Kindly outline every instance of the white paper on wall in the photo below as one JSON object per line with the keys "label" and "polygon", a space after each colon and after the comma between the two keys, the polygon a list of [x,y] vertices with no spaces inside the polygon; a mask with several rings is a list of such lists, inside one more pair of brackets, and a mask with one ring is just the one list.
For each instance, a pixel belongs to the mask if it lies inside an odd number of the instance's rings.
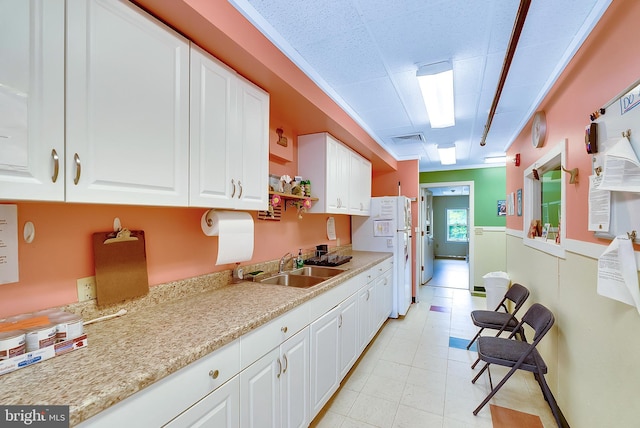
{"label": "white paper on wall", "polygon": [[0,284],[14,283],[19,281],[18,246],[17,217],[17,205],[0,204]]}
{"label": "white paper on wall", "polygon": [[600,257],[598,263],[597,294],[610,298],[635,307],[640,315],[640,294],[637,269],[632,241],[627,236],[618,236],[611,243]]}
{"label": "white paper on wall", "polygon": [[608,232],[610,227],[611,207],[611,192],[607,190],[601,190],[599,187],[603,177],[600,176],[593,175],[589,177],[589,190],[588,213],[588,231]]}

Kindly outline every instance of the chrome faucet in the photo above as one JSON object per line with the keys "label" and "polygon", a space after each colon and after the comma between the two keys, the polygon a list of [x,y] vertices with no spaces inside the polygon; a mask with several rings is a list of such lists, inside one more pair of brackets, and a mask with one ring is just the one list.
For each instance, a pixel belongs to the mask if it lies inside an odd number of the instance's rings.
{"label": "chrome faucet", "polygon": [[282,257],[279,262],[279,266],[278,273],[282,273],[284,269],[285,263],[286,265],[286,260],[287,256],[289,256],[289,260],[293,259],[293,256],[291,252],[289,252],[282,256]]}

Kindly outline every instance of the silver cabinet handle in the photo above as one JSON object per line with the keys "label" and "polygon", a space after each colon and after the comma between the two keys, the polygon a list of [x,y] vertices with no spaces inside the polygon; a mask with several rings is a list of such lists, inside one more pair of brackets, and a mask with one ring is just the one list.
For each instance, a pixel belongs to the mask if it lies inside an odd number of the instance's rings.
{"label": "silver cabinet handle", "polygon": [[236,187],[234,179],[231,179],[231,183],[233,187],[232,194],[231,193],[231,198],[235,197]]}
{"label": "silver cabinet handle", "polygon": [[59,172],[59,158],[55,149],[52,149],[51,156],[53,160],[54,164],[54,171],[52,177],[52,181],[54,184],[57,180]]}
{"label": "silver cabinet handle", "polygon": [[338,318],[338,328],[341,328],[343,323],[343,318],[341,313]]}
{"label": "silver cabinet handle", "polygon": [[219,375],[219,371],[217,369],[215,370],[210,370],[209,375],[212,379],[217,379]]}
{"label": "silver cabinet handle", "polygon": [[288,360],[286,354],[283,354],[284,367],[282,372],[283,374],[287,371],[288,367]]}
{"label": "silver cabinet handle", "polygon": [[278,358],[277,361],[279,368],[277,376],[277,378],[281,378],[280,377],[282,373],[282,364],[280,358]]}
{"label": "silver cabinet handle", "polygon": [[81,173],[81,163],[79,155],[76,152],[74,155],[74,161],[76,165],[76,174],[74,180],[74,184],[77,185],[80,179]]}
{"label": "silver cabinet handle", "polygon": [[238,185],[240,189],[239,196],[238,194],[238,199],[241,199],[242,198],[243,188],[240,180],[238,180]]}
{"label": "silver cabinet handle", "polygon": [[368,301],[370,297],[370,290],[367,290],[367,299],[366,300]]}

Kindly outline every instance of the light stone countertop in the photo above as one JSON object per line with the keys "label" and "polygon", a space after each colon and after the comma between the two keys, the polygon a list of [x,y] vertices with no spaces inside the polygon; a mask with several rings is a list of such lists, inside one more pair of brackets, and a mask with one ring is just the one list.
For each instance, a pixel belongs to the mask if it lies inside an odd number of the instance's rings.
{"label": "light stone countertop", "polygon": [[[220,286],[208,291],[182,291],[182,296],[164,302],[129,306],[127,315],[85,326],[85,331],[88,337],[88,346],[34,365],[0,376],[0,403],[4,405],[69,405],[71,427],[79,423],[245,334],[320,294],[336,286],[390,257],[391,253],[352,251],[352,261],[338,267],[349,270],[314,287],[305,289],[248,282]],[[113,314],[121,307],[127,307],[127,303],[109,309]]]}

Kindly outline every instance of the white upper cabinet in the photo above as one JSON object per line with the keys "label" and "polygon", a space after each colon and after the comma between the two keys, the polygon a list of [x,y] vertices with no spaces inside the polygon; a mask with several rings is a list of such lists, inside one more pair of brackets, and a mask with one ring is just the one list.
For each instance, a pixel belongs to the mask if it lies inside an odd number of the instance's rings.
{"label": "white upper cabinet", "polygon": [[370,213],[371,191],[371,177],[372,171],[371,164],[368,160],[363,158],[355,152],[350,152],[350,173],[349,202],[349,210],[351,214],[358,215],[364,215],[368,216]]}
{"label": "white upper cabinet", "polygon": [[85,0],[68,0],[67,4],[66,155],[66,201],[77,202],[188,206],[189,166],[189,42],[178,34],[127,1]]}
{"label": "white upper cabinet", "polygon": [[371,166],[370,162],[348,148],[328,133],[313,134],[298,136],[298,174],[311,181],[312,196],[316,197],[320,200],[311,207],[310,212],[315,213],[324,213],[362,215],[368,215],[371,195]]}
{"label": "white upper cabinet", "polygon": [[190,205],[195,206],[263,210],[267,208],[268,198],[268,139],[269,95],[237,74],[231,69],[198,47],[192,45],[191,60],[191,120]]}
{"label": "white upper cabinet", "polygon": [[0,3],[0,113],[0,199],[63,201],[64,197],[64,33],[65,29],[64,0],[5,0]]}

